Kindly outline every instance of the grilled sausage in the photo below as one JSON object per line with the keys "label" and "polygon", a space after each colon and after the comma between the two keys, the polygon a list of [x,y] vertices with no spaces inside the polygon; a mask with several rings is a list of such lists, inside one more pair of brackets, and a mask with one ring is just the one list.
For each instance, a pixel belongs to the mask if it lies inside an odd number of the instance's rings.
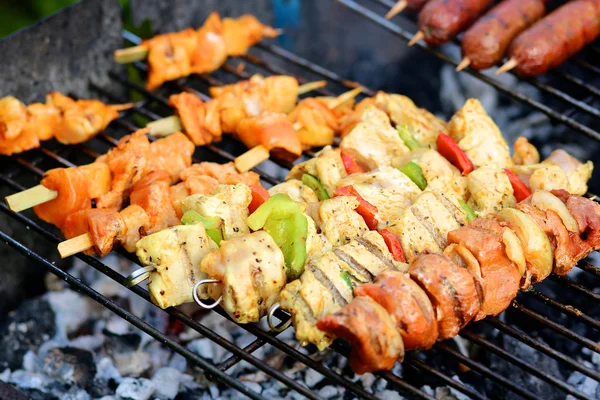
{"label": "grilled sausage", "polygon": [[423,33],[425,42],[432,46],[438,46],[447,42],[452,39],[466,28],[483,12],[492,4],[492,0],[432,0],[427,3],[419,15],[418,23],[420,31]]}
{"label": "grilled sausage", "polygon": [[586,45],[596,39],[600,33],[600,0],[574,0],[564,5],[536,23],[530,28],[518,35],[509,47],[508,56],[518,62],[515,71],[518,75],[526,77],[542,74],[554,68],[579,51]]}
{"label": "grilled sausage", "polygon": [[467,30],[462,39],[461,45],[463,58],[468,58],[470,62],[470,67],[477,70],[489,68],[500,62],[512,40],[521,32],[530,26],[545,14],[544,0],[504,0],[490,10]]}

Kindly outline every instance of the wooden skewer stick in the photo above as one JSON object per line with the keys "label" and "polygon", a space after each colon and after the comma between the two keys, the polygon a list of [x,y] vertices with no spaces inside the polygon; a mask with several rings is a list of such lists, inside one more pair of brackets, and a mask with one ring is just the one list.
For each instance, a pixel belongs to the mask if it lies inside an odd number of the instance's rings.
{"label": "wooden skewer stick", "polygon": [[243,154],[239,156],[234,160],[234,164],[239,173],[243,173],[247,172],[259,164],[269,159],[269,151],[266,147],[262,145],[258,145],[249,150]]}
{"label": "wooden skewer stick", "polygon": [[130,109],[135,107],[135,103],[125,103],[123,104],[117,104],[109,105],[109,107],[117,111],[122,111]]}
{"label": "wooden skewer stick", "polygon": [[148,48],[142,44],[137,46],[129,47],[130,48],[119,49],[114,52],[114,61],[120,64],[125,64],[143,60],[147,57],[148,52]]}
{"label": "wooden skewer stick", "polygon": [[148,123],[146,127],[149,128],[150,135],[157,137],[163,137],[175,132],[183,130],[182,126],[181,121],[178,116],[175,115],[164,118]]}
{"label": "wooden skewer stick", "polygon": [[495,73],[496,75],[500,75],[504,73],[509,71],[514,68],[518,65],[518,61],[514,58],[511,58],[511,59],[501,66]]}
{"label": "wooden skewer stick", "polygon": [[408,47],[412,46],[418,42],[418,41],[422,40],[425,36],[423,32],[419,30],[419,31],[416,32],[412,39],[408,42]]}
{"label": "wooden skewer stick", "polygon": [[385,19],[390,19],[402,12],[408,6],[408,2],[405,0],[399,0],[388,12],[385,16]]}
{"label": "wooden skewer stick", "polygon": [[61,258],[65,258],[70,256],[87,250],[93,247],[94,244],[91,237],[88,233],[83,234],[59,243],[57,247]]}
{"label": "wooden skewer stick", "polygon": [[58,195],[57,191],[49,189],[42,185],[38,185],[21,192],[5,197],[5,200],[11,210],[15,212],[20,212],[51,200],[55,199]]}
{"label": "wooden skewer stick", "polygon": [[357,96],[362,92],[364,88],[362,87],[357,87],[340,95],[331,101],[328,105],[329,108],[333,110],[347,102],[351,100]]}
{"label": "wooden skewer stick", "polygon": [[298,90],[297,94],[300,95],[307,93],[316,89],[324,87],[328,84],[326,80],[322,80],[320,81],[316,81],[303,84],[298,86]]}
{"label": "wooden skewer stick", "polygon": [[458,65],[455,70],[457,71],[455,72],[459,72],[466,68],[470,65],[471,61],[469,58],[470,57],[464,57]]}

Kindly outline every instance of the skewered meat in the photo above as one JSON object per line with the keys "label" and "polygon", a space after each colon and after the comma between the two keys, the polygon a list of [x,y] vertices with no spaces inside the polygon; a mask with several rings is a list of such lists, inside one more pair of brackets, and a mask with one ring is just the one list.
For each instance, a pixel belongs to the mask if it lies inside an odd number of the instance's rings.
{"label": "skewered meat", "polygon": [[371,204],[377,207],[377,219],[379,223],[378,229],[384,229],[389,226],[392,222],[398,219],[403,209],[411,205],[417,196],[421,195],[421,191],[417,185],[404,174],[397,169],[389,166],[385,166],[371,172],[363,173],[354,173],[344,178],[337,184],[338,188],[352,185],[363,198]]}
{"label": "skewered meat", "polygon": [[468,202],[472,209],[480,215],[486,215],[507,207],[511,207],[516,204],[516,200],[513,194],[513,188],[505,171],[501,168],[493,166],[484,166],[476,169],[467,176],[467,187],[470,197]]}
{"label": "skewered meat", "polygon": [[95,252],[102,257],[112,251],[114,244],[122,241],[127,232],[127,226],[123,218],[119,212],[109,209],[97,209],[81,210],[72,214],[65,220],[64,231],[65,237],[69,239],[80,235],[87,232],[91,237],[94,247]]}
{"label": "skewered meat", "polygon": [[77,167],[76,167],[83,175],[87,183],[87,188],[90,198],[95,199],[110,191],[112,180],[110,169],[109,169],[107,164],[100,162],[95,162],[93,163]]}
{"label": "skewered meat", "polygon": [[228,18],[223,19],[223,36],[225,41],[228,54],[232,56],[239,56],[245,54],[251,46],[259,42],[265,37],[270,38],[278,36],[280,32],[268,26],[261,24],[254,16],[246,14],[236,19]]}
{"label": "skewered meat", "polygon": [[492,0],[431,0],[426,3],[419,14],[418,23],[419,29],[424,35],[424,39],[429,46],[439,46],[451,40],[466,28],[488,8],[492,4]]}
{"label": "skewered meat", "polygon": [[140,205],[133,204],[120,211],[120,214],[123,219],[124,223],[127,228],[126,232],[121,234],[121,244],[128,252],[133,253],[136,251],[136,243],[149,231],[148,227],[150,223],[150,219],[147,213]]}
{"label": "skewered meat", "polygon": [[194,144],[181,132],[175,132],[164,138],[152,142],[149,147],[146,173],[163,170],[170,174],[170,182],[174,183],[178,181],[182,172],[192,164],[192,155],[195,150]]}
{"label": "skewered meat", "polygon": [[409,152],[407,147],[399,136],[397,131],[391,126],[389,117],[382,111],[375,107],[368,107],[363,115],[361,120],[343,139],[340,145],[341,149],[355,159],[358,164],[370,170],[383,166],[390,165],[393,158]]}
{"label": "skewered meat", "polygon": [[180,222],[173,207],[170,196],[170,176],[166,171],[161,170],[150,173],[138,181],[133,187],[130,197],[130,204],[141,206],[147,214],[149,219],[148,223],[145,227],[145,234],[148,235],[179,224]]}
{"label": "skewered meat", "polygon": [[276,185],[270,188],[268,192],[271,196],[278,193],[282,193],[286,194],[293,200],[299,203],[318,203],[318,199],[314,191],[304,184],[299,180],[295,179],[291,179],[284,182]]}
{"label": "skewered meat", "polygon": [[461,41],[462,56],[469,59],[471,68],[478,70],[492,67],[502,60],[507,48],[515,37],[545,15],[544,0],[505,0],[500,2],[479,19],[465,32]]}
{"label": "skewered meat", "polygon": [[302,146],[291,123],[287,119],[286,114],[280,114],[267,112],[255,117],[245,119],[240,122],[237,129],[237,136],[248,148],[252,148],[258,145],[262,145],[268,149],[273,156],[289,161],[293,161],[299,157],[302,153]]}
{"label": "skewered meat", "polygon": [[212,279],[219,279],[221,283],[208,286],[208,296],[216,299],[223,295],[222,306],[229,313],[236,322],[241,323],[257,322],[265,315],[268,310],[278,299],[279,293],[286,283],[286,272],[283,254],[270,235],[264,231],[258,231],[253,233],[237,236],[229,240],[222,241],[219,249],[207,254],[202,261],[200,269]]}
{"label": "skewered meat", "polygon": [[191,93],[183,92],[182,93],[171,95],[169,99],[169,105],[174,108],[176,113],[179,117],[186,133],[196,146],[202,146],[221,139],[222,134],[220,108],[219,102],[215,101],[204,102],[197,96]]}
{"label": "skewered meat", "polygon": [[[404,356],[404,349],[402,339],[393,320],[383,307],[369,297],[363,296],[357,296],[351,303],[335,314],[326,316],[317,322],[317,327],[322,330],[347,339],[352,346],[353,350],[349,359],[351,367],[355,373],[360,374],[367,372],[372,368],[378,370],[391,369],[397,360],[402,360]],[[366,342],[370,345],[362,345]]]}
{"label": "skewered meat", "polygon": [[281,308],[291,313],[297,339],[304,345],[312,343],[322,350],[332,343],[333,337],[316,328],[317,320],[340,309],[353,299],[352,289],[355,282],[369,282],[386,268],[406,268],[404,264],[394,262],[381,236],[376,232],[369,232],[309,262],[300,278],[286,285],[280,295]]}
{"label": "skewered meat", "polygon": [[331,146],[327,146],[320,151],[316,153],[314,157],[293,167],[286,178],[286,180],[295,179],[301,180],[304,174],[309,174],[318,178],[321,184],[326,190],[329,196],[332,197],[339,181],[347,175],[339,150],[334,150]]}
{"label": "skewered meat", "polygon": [[315,222],[325,236],[333,246],[339,246],[348,243],[351,239],[361,236],[367,232],[368,228],[363,218],[357,213],[354,210],[358,207],[359,203],[355,197],[344,196],[340,196],[332,199],[325,200],[319,205],[318,212],[318,217]]}
{"label": "skewered meat", "polygon": [[15,139],[22,131],[26,123],[28,115],[27,114],[27,107],[19,100],[12,96],[7,96],[0,99],[0,139],[7,140]]}
{"label": "skewered meat", "polygon": [[301,100],[288,117],[294,128],[299,139],[303,146],[308,147],[319,147],[333,144],[334,136],[339,130],[339,125],[338,116],[335,111],[330,109],[326,102],[318,98],[309,98]]}
{"label": "skewered meat", "polygon": [[540,161],[540,156],[538,150],[524,137],[520,136],[514,143],[514,153],[512,159],[515,165],[529,165],[538,164]]}
{"label": "skewered meat", "polygon": [[189,196],[181,202],[183,212],[189,210],[193,210],[206,217],[220,217],[223,221],[223,233],[224,239],[228,240],[234,237],[249,233],[249,229],[245,222],[248,216],[248,207],[252,198],[250,189],[247,185],[241,184],[235,185],[219,185],[211,195],[204,195],[198,194]]}
{"label": "skewered meat", "polygon": [[511,166],[512,162],[508,146],[499,129],[493,121],[488,115],[479,101],[474,99],[469,99],[460,110],[457,111],[448,123],[448,132],[451,137],[467,155],[476,167],[494,165],[504,168]]}
{"label": "skewered meat", "polygon": [[[136,253],[142,265],[155,267],[156,271],[150,274],[148,287],[152,301],[162,309],[193,301],[192,294],[195,283],[200,280],[206,278],[206,274],[201,270],[201,262],[209,252],[217,249],[217,245],[208,237],[203,225],[199,224],[174,226],[145,237],[136,243]],[[199,290],[205,292],[200,296],[206,298],[206,286],[202,286]]]}
{"label": "skewered meat", "polygon": [[375,97],[375,104],[388,115],[395,126],[405,125],[409,130],[411,134],[417,141],[420,145],[435,148],[438,134],[447,130],[446,123],[428,111],[422,108],[418,108],[410,98],[396,94],[390,94],[383,92],[378,92]]}
{"label": "skewered meat", "polygon": [[[432,347],[438,337],[436,317],[431,302],[421,287],[417,284],[405,273],[388,269],[377,276],[373,283],[357,286],[354,291],[355,296],[367,296],[386,309],[394,321],[403,341],[405,350],[428,349]],[[328,318],[336,318],[329,316]]]}
{"label": "skewered meat", "polygon": [[508,50],[508,57],[517,61],[515,72],[522,76],[533,76],[542,74],[556,67],[576,53],[589,43],[596,39],[600,33],[600,0],[576,0],[567,3],[557,9],[540,20],[531,27],[520,34],[513,40]]}

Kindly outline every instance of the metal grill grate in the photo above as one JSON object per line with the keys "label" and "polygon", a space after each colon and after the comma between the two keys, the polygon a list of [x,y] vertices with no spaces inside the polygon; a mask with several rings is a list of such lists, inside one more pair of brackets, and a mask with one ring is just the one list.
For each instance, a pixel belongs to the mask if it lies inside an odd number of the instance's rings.
{"label": "metal grill grate", "polygon": [[[519,397],[530,399],[542,398],[540,394],[492,369],[485,360],[492,354],[564,393],[580,399],[592,398],[560,378],[540,369],[520,355],[508,351],[498,344],[503,338],[512,338],[528,346],[535,352],[555,360],[567,371],[576,371],[600,383],[600,372],[570,356],[565,349],[554,349],[543,340],[529,335],[534,330],[547,331],[554,338],[562,336],[573,343],[576,348],[585,348],[600,354],[600,346],[597,342],[600,321],[574,307],[572,303],[576,300],[580,303],[600,301],[600,295],[591,289],[600,277],[600,268],[583,261],[579,266],[581,283],[562,277],[553,277],[526,293],[521,293],[511,309],[500,318],[490,318],[471,326],[460,334],[463,339],[483,349],[484,356],[474,360],[456,350],[451,342],[438,343],[432,351],[407,354],[403,377],[387,372],[377,374],[389,382],[389,387],[413,398],[434,399],[409,377],[420,375],[437,385],[446,385],[473,399],[487,398],[480,389],[452,378],[467,368],[480,379],[492,381],[504,392],[511,392]],[[248,55],[228,62],[215,74],[192,77],[168,84],[154,93],[120,76],[111,77],[143,97],[130,112],[115,121],[108,130],[89,143],[70,147],[63,146],[43,147],[24,155],[12,157],[8,167],[2,170],[0,181],[11,192],[21,191],[33,180],[38,181],[46,168],[74,166],[73,160],[83,154],[90,160],[99,154],[91,148],[114,146],[120,137],[137,129],[133,118],[137,115],[153,120],[169,115],[172,111],[167,106],[167,94],[187,90],[205,98],[206,87],[249,77],[254,72],[285,74],[285,70],[264,58],[276,60],[277,64],[304,68],[309,74],[327,78],[337,92],[356,85],[325,69],[279,47],[269,44],[261,44]],[[252,324],[241,326],[256,338],[246,348],[240,348],[177,309],[163,311],[232,353],[231,357],[216,365],[202,358],[40,256],[1,230],[0,238],[9,245],[33,260],[42,264],[51,272],[91,298],[153,337],[204,370],[211,378],[236,389],[253,399],[265,398],[249,389],[227,372],[232,366],[243,360],[308,398],[317,400],[318,394],[251,353],[268,344],[284,354],[319,372],[332,384],[338,385],[359,398],[376,399],[375,395],[366,391],[349,376],[341,375],[278,338],[276,333],[267,332]],[[529,80],[533,86],[566,102],[572,109],[559,111],[526,96],[512,91],[497,81],[477,72],[468,72],[501,91],[545,113],[550,117],[599,140],[600,133],[572,118],[575,113],[584,112],[600,119],[600,113],[588,105],[589,98],[579,100],[538,80]],[[230,138],[220,143],[198,149],[197,154],[202,160],[231,161],[244,150]],[[410,33],[351,0],[338,0],[344,5],[407,40],[413,37]],[[3,202],[0,209],[18,222],[25,225],[52,243],[58,243],[63,239],[25,215],[12,213]],[[95,258],[79,254],[78,258],[125,287],[125,277]],[[569,74],[556,72],[559,77],[587,90],[592,98],[600,96],[598,89]],[[590,328],[591,334],[583,335],[565,326],[565,318],[571,325],[574,321]],[[600,75],[600,70],[584,61],[573,61],[586,72]],[[506,314],[527,321],[530,329],[516,328]],[[456,66],[455,61],[436,50],[418,45],[437,57]],[[265,183],[276,184],[279,179],[256,168]],[[566,296],[547,295],[545,288],[557,285]],[[132,291],[149,302],[148,291],[135,286]],[[335,351],[347,356],[347,347],[337,342],[331,347]],[[125,31],[123,37],[134,44],[140,39]],[[96,88],[111,101],[124,101]],[[390,7],[392,0],[370,0]],[[135,256],[119,251],[122,256],[136,262]],[[243,61],[247,68],[243,71],[233,65]],[[289,168],[289,164],[275,160],[280,167]],[[289,317],[280,311],[278,317],[284,321]],[[135,67],[145,72],[145,65],[137,63]],[[221,308],[212,310],[228,318]],[[329,90],[321,89],[322,94],[332,94]],[[444,358],[443,368],[436,359]],[[557,314],[561,316],[561,323],[555,322]],[[367,88],[366,95],[375,93]],[[301,83],[307,78],[298,77]]]}

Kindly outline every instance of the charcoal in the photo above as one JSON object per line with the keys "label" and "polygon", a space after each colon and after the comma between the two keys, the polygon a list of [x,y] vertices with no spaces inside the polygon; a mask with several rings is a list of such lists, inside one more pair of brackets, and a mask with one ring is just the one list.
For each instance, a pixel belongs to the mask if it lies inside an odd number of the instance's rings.
{"label": "charcoal", "polygon": [[130,400],[149,400],[155,391],[155,387],[154,383],[150,380],[142,378],[138,379],[129,378],[125,378],[117,388],[116,393],[119,398]]}
{"label": "charcoal", "polygon": [[89,393],[84,390],[76,387],[72,387],[61,399],[62,400],[91,400],[91,397]]}
{"label": "charcoal", "polygon": [[314,387],[317,384],[322,381],[324,377],[320,373],[313,369],[307,369],[307,370],[305,374],[304,380],[307,386],[310,388]]}
{"label": "charcoal", "polygon": [[55,315],[47,301],[41,298],[35,298],[22,304],[19,308],[9,314],[7,318],[2,322],[0,322],[0,371],[5,368],[16,369],[21,367],[24,354],[29,350],[36,351],[40,345],[55,335],[56,331],[55,320]]}
{"label": "charcoal", "polygon": [[157,371],[152,378],[152,381],[156,388],[155,397],[160,400],[169,400],[174,399],[179,391],[180,382],[182,375],[180,372],[172,368],[162,368]]}
{"label": "charcoal", "polygon": [[75,291],[67,289],[59,292],[48,292],[45,297],[51,305],[56,317],[57,332],[60,336],[65,338],[72,333],[77,331],[86,320],[90,319],[92,314],[89,300]]}
{"label": "charcoal", "polygon": [[7,400],[27,400],[30,398],[22,392],[18,390],[13,386],[3,382],[0,382],[0,399]]}
{"label": "charcoal", "polygon": [[96,377],[86,389],[92,398],[96,399],[107,396],[110,396],[114,394],[117,386],[117,384],[112,382],[112,381],[108,383],[97,378]]}
{"label": "charcoal", "polygon": [[87,387],[92,381],[96,373],[96,365],[92,354],[88,351],[72,347],[64,347],[60,348],[54,348],[48,351],[47,355],[44,357],[42,371],[48,375],[66,383],[72,384],[76,384],[82,387]]}

